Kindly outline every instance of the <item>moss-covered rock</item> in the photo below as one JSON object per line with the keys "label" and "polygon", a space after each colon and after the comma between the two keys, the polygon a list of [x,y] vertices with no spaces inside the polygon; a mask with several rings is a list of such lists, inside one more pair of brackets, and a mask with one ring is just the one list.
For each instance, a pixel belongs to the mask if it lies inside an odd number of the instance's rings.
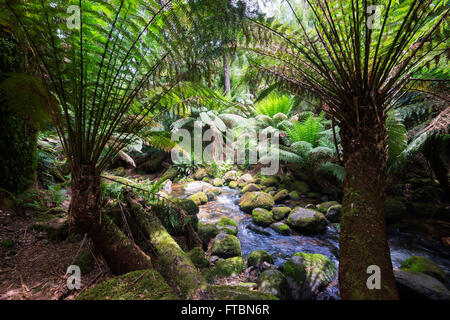
{"label": "moss-covered rock", "polygon": [[397,223],[402,221],[406,214],[407,209],[400,198],[394,197],[396,198],[387,198],[385,202],[386,208],[386,218],[388,223]]}
{"label": "moss-covered rock", "polygon": [[221,232],[214,238],[211,250],[211,255],[215,255],[221,258],[226,258],[238,256],[241,256],[241,246],[239,241],[237,237],[233,235],[230,235],[224,232]]}
{"label": "moss-covered rock", "polygon": [[400,269],[408,271],[420,272],[426,274],[435,278],[443,283],[447,283],[447,277],[443,269],[435,263],[429,259],[425,257],[421,256],[412,256],[401,263]]}
{"label": "moss-covered rock", "polygon": [[280,203],[289,198],[289,194],[288,190],[284,189],[276,193],[273,198],[274,198],[275,203]]}
{"label": "moss-covered rock", "polygon": [[207,248],[208,245],[211,240],[212,239],[216,237],[220,232],[220,231],[215,225],[211,224],[203,224],[200,222],[198,222],[198,235],[202,242],[203,248]]}
{"label": "moss-covered rock", "polygon": [[264,262],[266,262],[273,265],[274,261],[270,254],[263,250],[256,250],[251,253],[248,259],[248,266],[252,266],[257,268],[261,267]]}
{"label": "moss-covered rock", "polygon": [[255,180],[252,175],[251,175],[247,173],[247,174],[242,175],[237,181],[239,185],[240,184],[242,183],[245,184],[254,183],[255,181]]}
{"label": "moss-covered rock", "polygon": [[282,272],[273,269],[269,269],[262,272],[257,281],[258,289],[259,290],[266,293],[271,294],[281,299],[288,299],[289,295],[289,285],[287,280],[285,276]]}
{"label": "moss-covered rock", "polygon": [[225,183],[236,180],[237,178],[237,174],[236,170],[231,170],[227,172],[226,172],[223,177],[223,178],[225,182]]}
{"label": "moss-covered rock", "polygon": [[213,267],[212,273],[218,277],[227,277],[237,275],[244,271],[246,266],[245,267],[245,262],[242,257],[232,257],[224,260],[219,261],[214,268]]}
{"label": "moss-covered rock", "polygon": [[267,193],[276,192],[277,188],[275,187],[269,187],[265,189],[265,190],[263,191]]}
{"label": "moss-covered rock", "polygon": [[257,185],[253,183],[249,183],[251,184],[247,184],[242,190],[242,193],[251,192],[260,191],[260,187]]}
{"label": "moss-covered rock", "polygon": [[293,228],[301,232],[310,233],[318,233],[325,232],[328,222],[324,215],[320,212],[308,209],[298,207],[293,209],[288,218],[287,223]]}
{"label": "moss-covered rock", "polygon": [[204,204],[208,202],[208,198],[205,192],[198,192],[188,197],[197,205],[199,205]]}
{"label": "moss-covered rock", "polygon": [[187,198],[188,199],[181,199],[173,200],[182,208],[186,215],[190,216],[197,215],[199,212],[199,208],[197,204],[191,199]]}
{"label": "moss-covered rock", "polygon": [[274,220],[271,212],[265,209],[261,208],[257,208],[252,211],[252,215],[253,221],[256,224],[265,227],[267,227],[274,222]]}
{"label": "moss-covered rock", "polygon": [[342,209],[342,205],[338,204],[337,204],[328,208],[327,212],[325,216],[330,222],[337,223],[340,221],[340,216]]}
{"label": "moss-covered rock", "polygon": [[433,277],[420,272],[408,271],[401,269],[394,269],[394,274],[400,298],[404,300],[422,300],[426,299],[437,300],[450,300],[450,293],[446,286]]}
{"label": "moss-covered rock", "polygon": [[289,214],[292,210],[291,208],[287,207],[274,207],[273,209],[272,207],[273,218],[277,221],[282,220],[289,215]]}
{"label": "moss-covered rock", "polygon": [[215,285],[212,285],[206,292],[213,297],[218,300],[259,300],[257,301],[264,300],[278,300],[278,298],[270,294],[258,291],[248,289],[242,286]]}
{"label": "moss-covered rock", "polygon": [[162,276],[155,270],[150,269],[131,272],[105,281],[96,286],[85,291],[78,296],[77,300],[178,300],[179,298],[172,288],[167,284]]}
{"label": "moss-covered rock", "polygon": [[205,268],[209,267],[210,264],[208,259],[205,257],[205,253],[204,252],[201,248],[197,247],[195,248],[194,248],[190,251],[187,254],[190,259],[194,265],[198,268]]}
{"label": "moss-covered rock", "polygon": [[330,207],[339,204],[337,201],[325,201],[327,202],[323,202],[317,205],[316,207],[318,211],[325,214]]}
{"label": "moss-covered rock", "polygon": [[274,201],[272,196],[264,192],[248,192],[244,193],[240,200],[239,205],[242,210],[249,213],[254,209],[259,208],[263,208],[269,210],[275,205]]}
{"label": "moss-covered rock", "polygon": [[234,189],[238,187],[238,182],[236,181],[230,181],[229,183],[229,187]]}
{"label": "moss-covered rock", "polygon": [[216,187],[222,187],[224,183],[222,179],[220,178],[215,178],[214,180],[213,178],[212,184]]}
{"label": "moss-covered rock", "polygon": [[271,228],[274,230],[278,233],[282,235],[289,235],[291,234],[291,230],[289,226],[284,223],[280,222],[277,222],[273,224],[272,223]]}
{"label": "moss-covered rock", "polygon": [[228,234],[234,235],[236,236],[238,232],[238,228],[237,223],[233,220],[229,218],[225,217],[222,217],[216,225],[219,230],[223,230],[224,231]]}
{"label": "moss-covered rock", "polygon": [[297,191],[291,191],[289,194],[290,199],[294,200],[298,200],[300,197]]}
{"label": "moss-covered rock", "polygon": [[200,180],[201,180],[206,177],[207,177],[207,170],[204,168],[200,168],[194,173],[193,177],[194,179],[199,181]]}
{"label": "moss-covered rock", "polygon": [[306,194],[310,192],[310,188],[308,184],[306,182],[300,181],[295,181],[292,185],[292,191],[296,191],[300,193],[301,194]]}
{"label": "moss-covered rock", "polygon": [[81,252],[74,262],[73,264],[79,266],[82,275],[86,274],[90,272],[94,269],[95,265],[95,262],[90,251],[86,250],[86,251]]}
{"label": "moss-covered rock", "polygon": [[290,282],[292,291],[292,295],[294,299],[312,299],[333,280],[336,274],[336,267],[333,262],[326,257],[320,254],[312,254],[299,252],[286,261],[283,272]]}
{"label": "moss-covered rock", "polygon": [[278,179],[274,176],[268,176],[270,177],[265,177],[261,178],[260,184],[266,187],[276,187],[280,184],[279,183]]}
{"label": "moss-covered rock", "polygon": [[210,191],[206,191],[205,194],[207,195],[208,201],[213,201],[217,200],[217,197],[215,193],[214,195],[214,193]]}

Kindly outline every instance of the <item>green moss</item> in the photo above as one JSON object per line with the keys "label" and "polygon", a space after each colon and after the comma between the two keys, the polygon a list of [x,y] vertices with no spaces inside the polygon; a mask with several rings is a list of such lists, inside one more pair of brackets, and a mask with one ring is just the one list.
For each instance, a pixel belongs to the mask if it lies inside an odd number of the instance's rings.
{"label": "green moss", "polygon": [[425,257],[419,256],[412,256],[407,259],[401,264],[400,268],[406,271],[410,271],[423,273],[434,277],[444,283],[448,282],[447,281],[447,277],[445,273],[442,268],[429,259]]}
{"label": "green moss", "polygon": [[254,223],[261,226],[266,227],[273,223],[274,221],[272,214],[272,212],[262,208],[257,208],[252,211],[252,216]]}
{"label": "green moss", "polygon": [[217,236],[220,232],[220,231],[215,225],[211,224],[203,224],[200,222],[198,222],[198,233],[199,237],[201,240],[204,248],[205,248],[209,245],[210,240]]}
{"label": "green moss", "polygon": [[238,182],[236,181],[230,181],[229,186],[229,187],[234,189],[237,188],[238,184]]}
{"label": "green moss", "polygon": [[284,235],[290,235],[291,231],[290,227],[283,223],[279,222],[271,225],[272,229],[273,229],[278,233]]}
{"label": "green moss", "polygon": [[218,277],[227,277],[239,274],[245,270],[245,262],[242,257],[234,257],[219,261],[213,269],[212,273]]}
{"label": "green moss", "polygon": [[5,248],[9,248],[11,249],[15,247],[15,244],[13,240],[11,240],[7,239],[9,240],[4,240],[0,242],[0,245]]}
{"label": "green moss", "polygon": [[238,232],[238,228],[237,223],[233,220],[229,218],[225,217],[222,217],[216,225],[217,226],[219,230],[223,230],[224,231],[228,234],[234,235],[236,236]]}
{"label": "green moss", "polygon": [[257,250],[253,252],[249,256],[248,260],[248,264],[249,266],[260,267],[264,262],[268,262],[269,264],[273,264],[274,262],[272,257],[270,254],[263,250]]}
{"label": "green moss", "polygon": [[240,200],[239,205],[242,210],[246,212],[250,212],[254,209],[259,208],[270,210],[275,204],[272,196],[264,192],[247,192],[242,196]]}
{"label": "green moss", "polygon": [[149,269],[147,270],[143,270],[131,272],[121,276],[110,279],[96,286],[85,291],[78,296],[77,300],[178,300],[179,298],[174,291],[165,281],[163,277],[155,270]]}
{"label": "green moss", "polygon": [[215,285],[214,285],[209,287],[210,288],[206,291],[218,300],[277,300],[279,299],[270,294],[248,289],[244,287],[240,286]]}
{"label": "green moss", "polygon": [[197,206],[205,203],[208,202],[208,198],[206,194],[207,193],[201,192],[197,192],[189,197]]}
{"label": "green moss", "polygon": [[95,263],[93,258],[90,252],[88,251],[83,251],[77,258],[74,262],[73,264],[79,266],[82,274],[86,274],[93,270],[94,268]]}
{"label": "green moss", "polygon": [[321,204],[317,205],[317,210],[322,213],[326,213],[327,211],[331,206],[339,204],[338,202],[334,201],[326,201],[328,202],[319,203]]}
{"label": "green moss", "polygon": [[232,235],[227,234],[222,232],[214,239],[211,250],[211,255],[216,255],[222,258],[226,258],[238,256],[241,256],[241,248],[240,243],[237,237]]}
{"label": "green moss", "polygon": [[298,200],[300,197],[297,191],[293,191],[289,193],[289,197],[293,200]]}
{"label": "green moss", "polygon": [[276,221],[284,219],[287,215],[288,216],[292,209],[288,207],[275,207],[272,209],[273,217]]}
{"label": "green moss", "polygon": [[194,248],[190,251],[187,254],[190,259],[197,268],[205,268],[209,266],[209,262],[208,259],[206,259],[205,255],[202,249],[198,247]]}
{"label": "green moss", "polygon": [[279,183],[278,179],[273,176],[269,176],[271,177],[263,177],[260,182],[260,184],[266,187],[274,187],[278,186]]}

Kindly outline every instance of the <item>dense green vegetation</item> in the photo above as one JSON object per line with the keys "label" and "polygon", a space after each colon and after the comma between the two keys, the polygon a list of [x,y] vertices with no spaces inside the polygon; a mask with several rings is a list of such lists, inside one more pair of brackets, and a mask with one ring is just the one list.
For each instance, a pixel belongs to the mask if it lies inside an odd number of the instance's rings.
{"label": "dense green vegetation", "polygon": [[[368,1],[262,1],[190,0],[9,1],[0,1],[0,151],[0,195],[3,207],[18,213],[32,210],[36,216],[30,229],[45,232],[52,241],[74,241],[86,234],[115,277],[80,295],[79,299],[178,299],[202,297],[201,292],[214,298],[277,298],[314,299],[321,295],[338,273],[340,297],[348,299],[401,299],[404,283],[397,288],[388,243],[386,224],[415,225],[431,220],[444,229],[448,219],[449,108],[448,103],[448,1],[384,0]],[[270,267],[275,261],[269,253],[258,249],[244,261],[238,232],[240,223],[223,214],[217,222],[205,224],[199,206],[204,205],[207,211],[224,190],[237,190],[240,209],[250,215],[254,224],[247,229],[270,236],[269,228],[281,236],[325,234],[330,226],[339,232],[339,268],[324,255],[298,252],[285,261],[283,272]],[[418,272],[428,277],[431,269],[445,285],[445,273],[430,260],[406,260],[398,272]],[[260,276],[254,292],[243,286],[223,287],[220,279],[241,275],[248,265]],[[367,266],[379,266],[383,282],[379,291],[367,288]],[[270,176],[260,170],[276,163],[277,170]],[[439,241],[448,245],[448,234],[439,231]],[[279,140],[269,143],[259,137],[263,134]],[[371,4],[381,10],[376,17]]]}

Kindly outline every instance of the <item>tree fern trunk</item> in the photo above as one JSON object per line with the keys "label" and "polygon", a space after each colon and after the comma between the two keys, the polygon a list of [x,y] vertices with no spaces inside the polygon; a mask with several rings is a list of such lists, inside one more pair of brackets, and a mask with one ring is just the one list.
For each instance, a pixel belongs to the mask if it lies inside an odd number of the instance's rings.
{"label": "tree fern trunk", "polygon": [[[344,152],[344,161],[345,171],[343,207],[340,226],[340,250],[339,283],[342,298],[351,300],[398,299],[398,295],[392,268],[392,264],[387,239],[385,217],[385,185],[387,162],[386,136],[383,121],[378,121],[373,109],[367,111],[365,115],[359,115],[359,127],[347,128],[341,128],[341,135]],[[380,270],[380,289],[368,289],[367,280],[373,273],[367,270],[369,266],[378,266]]]}
{"label": "tree fern trunk", "polygon": [[132,271],[151,268],[152,266],[150,259],[140,248],[121,232],[119,228],[107,218],[101,216],[100,197],[100,175],[92,167],[83,167],[80,171],[80,175],[72,177],[72,196],[69,211],[69,215],[75,225],[88,234],[95,246],[104,257],[109,267],[114,274],[122,274]]}

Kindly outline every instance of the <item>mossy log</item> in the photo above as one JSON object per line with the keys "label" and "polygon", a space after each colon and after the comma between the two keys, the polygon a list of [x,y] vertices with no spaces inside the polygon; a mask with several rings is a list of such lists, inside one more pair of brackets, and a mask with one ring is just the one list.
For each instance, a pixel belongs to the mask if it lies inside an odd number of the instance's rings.
{"label": "mossy log", "polygon": [[179,289],[184,298],[190,298],[197,290],[206,288],[206,281],[191,261],[187,255],[168,232],[156,215],[150,214],[132,197],[132,193],[128,192],[125,197],[133,217],[142,229],[148,238],[150,243],[156,254],[156,261],[154,261],[154,267],[170,282]]}

